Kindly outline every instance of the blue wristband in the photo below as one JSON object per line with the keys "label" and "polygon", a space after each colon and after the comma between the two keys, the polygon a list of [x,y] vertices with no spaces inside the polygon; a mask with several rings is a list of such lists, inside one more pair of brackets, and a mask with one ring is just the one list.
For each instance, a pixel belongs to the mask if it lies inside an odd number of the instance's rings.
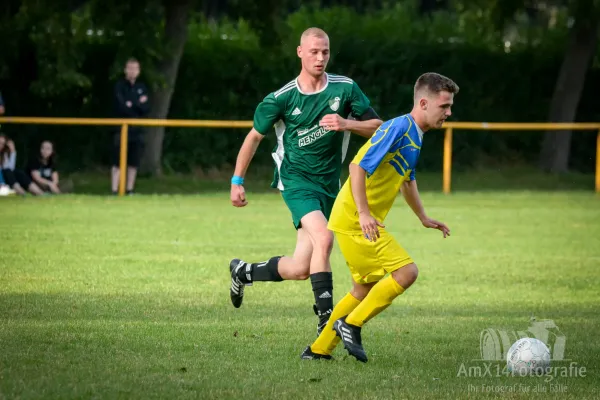
{"label": "blue wristband", "polygon": [[231,180],[231,184],[239,185],[243,185],[244,181],[244,178],[237,176],[233,176]]}

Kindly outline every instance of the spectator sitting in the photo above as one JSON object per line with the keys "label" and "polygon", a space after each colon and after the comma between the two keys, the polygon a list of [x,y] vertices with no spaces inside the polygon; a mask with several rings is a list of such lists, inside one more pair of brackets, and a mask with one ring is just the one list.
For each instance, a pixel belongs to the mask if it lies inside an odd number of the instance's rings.
{"label": "spectator sitting", "polygon": [[[6,183],[3,176],[2,171],[2,164],[1,166],[3,159],[2,155],[3,156],[2,152],[0,152],[0,196],[4,196],[15,193],[14,192]],[[4,104],[1,94],[0,95],[0,116],[4,114],[5,111]]]}
{"label": "spectator sitting", "polygon": [[48,141],[45,141],[41,144],[39,156],[30,161],[27,168],[27,171],[30,177],[42,190],[57,194],[61,193],[59,186],[59,175],[56,169],[55,155],[52,142]]}
{"label": "spectator sitting", "polygon": [[44,193],[31,179],[25,172],[16,168],[16,152],[14,142],[10,140],[4,135],[0,133],[0,157],[3,177],[7,185],[14,190],[17,194],[24,195],[28,191],[36,195],[41,195]]}
{"label": "spectator sitting", "polygon": [[5,196],[10,195],[15,193],[6,183],[4,180],[1,168],[0,171],[0,196]]}

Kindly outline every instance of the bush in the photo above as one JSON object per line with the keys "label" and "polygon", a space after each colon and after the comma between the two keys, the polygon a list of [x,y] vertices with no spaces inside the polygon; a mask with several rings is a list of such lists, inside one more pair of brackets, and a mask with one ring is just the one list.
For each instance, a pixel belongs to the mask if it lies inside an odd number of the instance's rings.
{"label": "bush", "polygon": [[[551,34],[539,33],[527,43],[515,44],[508,54],[486,14],[436,14],[430,20],[419,17],[411,7],[401,4],[365,15],[345,7],[314,11],[305,7],[290,15],[270,48],[261,47],[260,40],[245,22],[211,24],[198,20],[190,24],[190,35],[183,57],[170,111],[170,118],[244,120],[252,119],[255,108],[265,95],[279,88],[298,74],[299,64],[295,50],[300,33],[308,26],[321,26],[330,34],[332,54],[329,70],[353,78],[370,98],[376,111],[385,119],[411,111],[413,81],[423,72],[435,71],[452,77],[461,87],[453,112],[453,121],[503,121],[518,122],[545,121],[555,81],[564,51],[564,31],[556,31]],[[87,55],[82,71],[92,84],[88,91],[81,89],[53,100],[51,105],[29,93],[26,101],[17,102],[15,114],[111,117],[112,86],[107,83],[117,49],[116,42],[89,43],[85,50]],[[187,172],[197,167],[207,168],[233,164],[246,130],[186,129],[168,129],[165,137],[163,159],[167,170]],[[459,169],[510,163],[531,163],[537,160],[542,133],[458,131],[454,141],[454,166]],[[21,150],[36,149],[40,139],[48,137],[57,141],[63,164],[72,169],[108,164],[109,129],[98,127],[36,127],[8,126],[4,129],[19,135]],[[575,133],[572,152],[573,167],[590,172],[594,162],[594,135]],[[579,121],[596,121],[600,119],[593,90],[600,82],[600,70],[594,67],[589,74],[578,117]],[[421,170],[441,170],[442,135],[440,131],[428,134],[420,165]],[[269,135],[261,145],[255,159],[256,165],[271,166],[270,152],[275,144],[274,135]],[[19,97],[20,83],[2,81],[4,97]],[[350,152],[354,151],[363,141],[353,137]]]}

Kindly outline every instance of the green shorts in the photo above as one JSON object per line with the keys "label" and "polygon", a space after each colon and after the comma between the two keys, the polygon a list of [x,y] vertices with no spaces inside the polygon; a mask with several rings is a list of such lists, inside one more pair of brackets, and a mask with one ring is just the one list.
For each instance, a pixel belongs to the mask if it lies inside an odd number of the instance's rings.
{"label": "green shorts", "polygon": [[301,228],[301,218],[313,211],[321,211],[328,221],[335,201],[335,198],[328,196],[323,193],[313,190],[305,189],[282,190],[282,196],[292,216],[294,227],[297,229]]}

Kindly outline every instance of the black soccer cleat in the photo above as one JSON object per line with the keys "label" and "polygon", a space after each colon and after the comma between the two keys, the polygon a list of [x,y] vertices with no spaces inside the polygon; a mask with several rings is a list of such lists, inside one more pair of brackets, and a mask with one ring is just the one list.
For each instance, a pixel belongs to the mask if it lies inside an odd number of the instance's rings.
{"label": "black soccer cleat", "polygon": [[351,325],[345,322],[346,317],[344,317],[335,321],[334,326],[336,333],[341,339],[346,350],[359,361],[366,363],[368,360],[366,353],[362,345],[361,332],[361,327]]}
{"label": "black soccer cleat", "polygon": [[324,314],[326,315],[321,315],[317,308],[316,304],[313,305],[313,310],[315,314],[319,317],[319,321],[317,325],[317,337],[320,336],[321,332],[323,331],[329,320],[331,314],[330,313]]}
{"label": "black soccer cleat", "polygon": [[304,349],[304,350],[301,355],[301,359],[306,360],[333,360],[333,357],[330,355],[326,355],[315,353],[312,351],[310,345]]}
{"label": "black soccer cleat", "polygon": [[230,295],[231,301],[234,307],[238,308],[242,305],[244,293],[244,289],[245,283],[238,277],[243,273],[242,269],[246,266],[246,263],[241,260],[237,259],[233,259],[230,263],[229,267],[230,269],[231,280]]}

